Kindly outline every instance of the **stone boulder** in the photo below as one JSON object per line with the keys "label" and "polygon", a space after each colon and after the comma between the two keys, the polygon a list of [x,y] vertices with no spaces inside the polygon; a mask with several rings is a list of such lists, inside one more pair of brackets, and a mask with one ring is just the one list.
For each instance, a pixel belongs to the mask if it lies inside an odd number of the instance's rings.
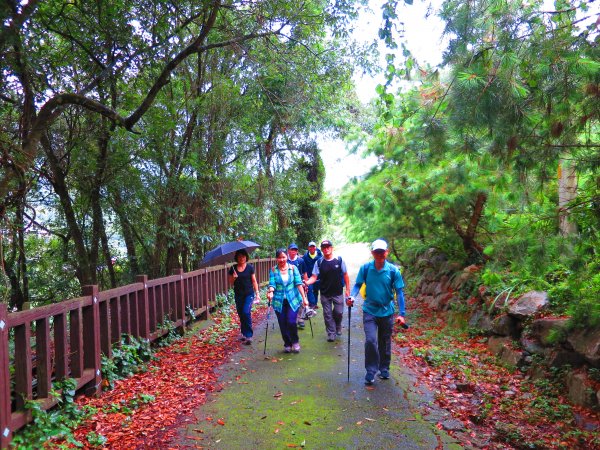
{"label": "stone boulder", "polygon": [[598,395],[600,394],[600,390],[598,390],[594,387],[595,383],[592,382],[586,372],[569,372],[566,377],[566,381],[569,399],[575,404],[591,408],[598,408]]}
{"label": "stone boulder", "polygon": [[595,367],[600,367],[600,329],[594,330],[578,330],[572,333],[567,337],[567,341],[577,353],[581,354],[589,364]]}
{"label": "stone boulder", "polygon": [[518,339],[520,332],[519,321],[513,317],[506,314],[503,314],[493,319],[492,324],[492,332],[497,335],[504,336],[509,336],[515,339]]}
{"label": "stone boulder", "polygon": [[508,311],[510,315],[520,320],[523,320],[533,316],[548,306],[549,303],[547,293],[543,291],[531,291],[524,294],[511,304]]}
{"label": "stone boulder", "polygon": [[542,318],[534,320],[531,325],[531,336],[536,339],[542,344],[549,347],[557,342],[552,342],[551,336],[557,334],[562,335],[566,335],[566,325],[569,319],[563,318],[555,318],[550,317],[546,318]]}

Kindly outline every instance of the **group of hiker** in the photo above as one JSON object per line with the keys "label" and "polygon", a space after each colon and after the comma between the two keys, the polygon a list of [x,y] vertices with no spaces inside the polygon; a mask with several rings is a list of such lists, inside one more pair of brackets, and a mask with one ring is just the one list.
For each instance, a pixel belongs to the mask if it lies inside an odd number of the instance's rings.
{"label": "group of hiker", "polygon": [[[383,380],[390,378],[391,342],[394,323],[405,325],[404,281],[398,267],[386,260],[389,253],[387,242],[379,238],[370,245],[373,260],[361,266],[352,289],[345,262],[341,257],[334,257],[333,246],[330,240],[323,240],[318,250],[315,242],[309,242],[304,256],[298,256],[299,248],[294,242],[286,248],[280,248],[275,251],[276,264],[270,271],[267,293],[267,300],[275,311],[284,345],[284,353],[299,353],[301,349],[298,330],[304,328],[305,318],[310,318],[319,307],[318,300],[320,294],[322,311],[328,342],[335,342],[342,334],[342,323],[344,307],[353,307],[355,298],[360,294],[363,298],[363,323],[365,335],[365,385],[373,385],[376,375]],[[229,281],[233,284],[236,308],[240,319],[241,341],[248,346],[252,343],[253,335],[251,315],[252,304],[260,301],[260,293],[253,266],[248,263],[249,256],[246,250],[238,250],[234,255],[235,264],[229,269]]]}

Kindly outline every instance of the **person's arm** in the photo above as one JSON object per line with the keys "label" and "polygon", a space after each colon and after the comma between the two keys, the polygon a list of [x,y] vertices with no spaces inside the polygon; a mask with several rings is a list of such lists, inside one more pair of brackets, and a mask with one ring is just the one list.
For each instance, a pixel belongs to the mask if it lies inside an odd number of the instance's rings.
{"label": "person's arm", "polygon": [[267,298],[269,302],[272,300],[276,286],[275,277],[275,271],[276,270],[272,269],[269,274],[269,283],[267,289]]}
{"label": "person's arm", "polygon": [[305,285],[308,286],[314,284],[317,280],[319,273],[319,267],[318,262],[315,262],[315,264],[313,268],[311,277],[310,277],[305,281]]}
{"label": "person's arm", "polygon": [[351,294],[350,286],[350,282],[349,277],[347,272],[344,272],[343,276],[344,278],[345,283],[345,287],[346,297],[349,297]]}
{"label": "person's arm", "polygon": [[295,284],[302,299],[302,302],[304,306],[308,306],[308,302],[303,282],[300,275],[300,271],[297,267],[293,270],[294,284]]}
{"label": "person's arm", "polygon": [[403,290],[404,286],[404,282],[400,270],[396,269],[394,288],[396,293],[398,309],[398,316],[395,321],[401,324],[405,324],[405,320],[404,318],[406,313],[405,308],[405,300]]}
{"label": "person's arm", "polygon": [[229,271],[228,274],[228,280],[230,285],[234,283],[238,276],[238,275],[234,267],[235,266],[232,266]]}
{"label": "person's arm", "polygon": [[259,287],[257,282],[255,273],[254,272],[251,276],[252,283],[255,294],[255,299],[258,301],[260,301],[260,292]]}

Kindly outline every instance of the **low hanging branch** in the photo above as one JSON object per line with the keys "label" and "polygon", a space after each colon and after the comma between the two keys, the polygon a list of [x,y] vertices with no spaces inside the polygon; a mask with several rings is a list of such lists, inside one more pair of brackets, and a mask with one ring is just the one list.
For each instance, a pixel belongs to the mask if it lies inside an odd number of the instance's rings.
{"label": "low hanging branch", "polygon": [[78,105],[89,111],[100,114],[112,121],[115,125],[132,132],[135,125],[153,104],[159,92],[169,81],[171,73],[184,61],[191,55],[201,53],[213,48],[224,47],[249,40],[267,36],[280,34],[284,24],[278,29],[260,33],[259,32],[251,33],[229,40],[209,45],[203,45],[209,33],[214,26],[218,13],[222,6],[218,0],[214,0],[212,4],[198,36],[170,61],[166,65],[137,109],[127,117],[123,117],[111,108],[80,93],[64,93],[54,96],[44,104],[31,124],[31,128],[24,140],[18,156],[4,165],[13,169],[4,172],[0,178],[0,218],[4,213],[6,200],[11,190],[10,185],[12,181],[31,167],[37,155],[40,140],[50,125],[60,114],[63,108],[68,105]]}

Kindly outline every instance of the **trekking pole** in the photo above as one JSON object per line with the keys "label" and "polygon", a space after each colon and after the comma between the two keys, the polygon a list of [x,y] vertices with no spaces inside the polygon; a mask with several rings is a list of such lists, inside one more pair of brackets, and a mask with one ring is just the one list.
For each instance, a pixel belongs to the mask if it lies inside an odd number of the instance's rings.
{"label": "trekking pole", "polygon": [[265,341],[263,354],[266,354],[266,350],[268,334],[269,324],[269,318],[270,314],[271,302],[272,301],[268,300],[268,305],[266,321],[266,326]]}
{"label": "trekking pole", "polygon": [[314,334],[313,329],[311,318],[309,316],[309,320],[308,318],[309,322],[311,331],[311,335],[313,339],[314,338]]}
{"label": "trekking pole", "polygon": [[351,296],[346,299],[346,302],[348,306],[348,361],[347,380],[349,383],[350,373],[350,349],[351,337],[350,339],[351,333],[351,312],[353,304],[353,300]]}

